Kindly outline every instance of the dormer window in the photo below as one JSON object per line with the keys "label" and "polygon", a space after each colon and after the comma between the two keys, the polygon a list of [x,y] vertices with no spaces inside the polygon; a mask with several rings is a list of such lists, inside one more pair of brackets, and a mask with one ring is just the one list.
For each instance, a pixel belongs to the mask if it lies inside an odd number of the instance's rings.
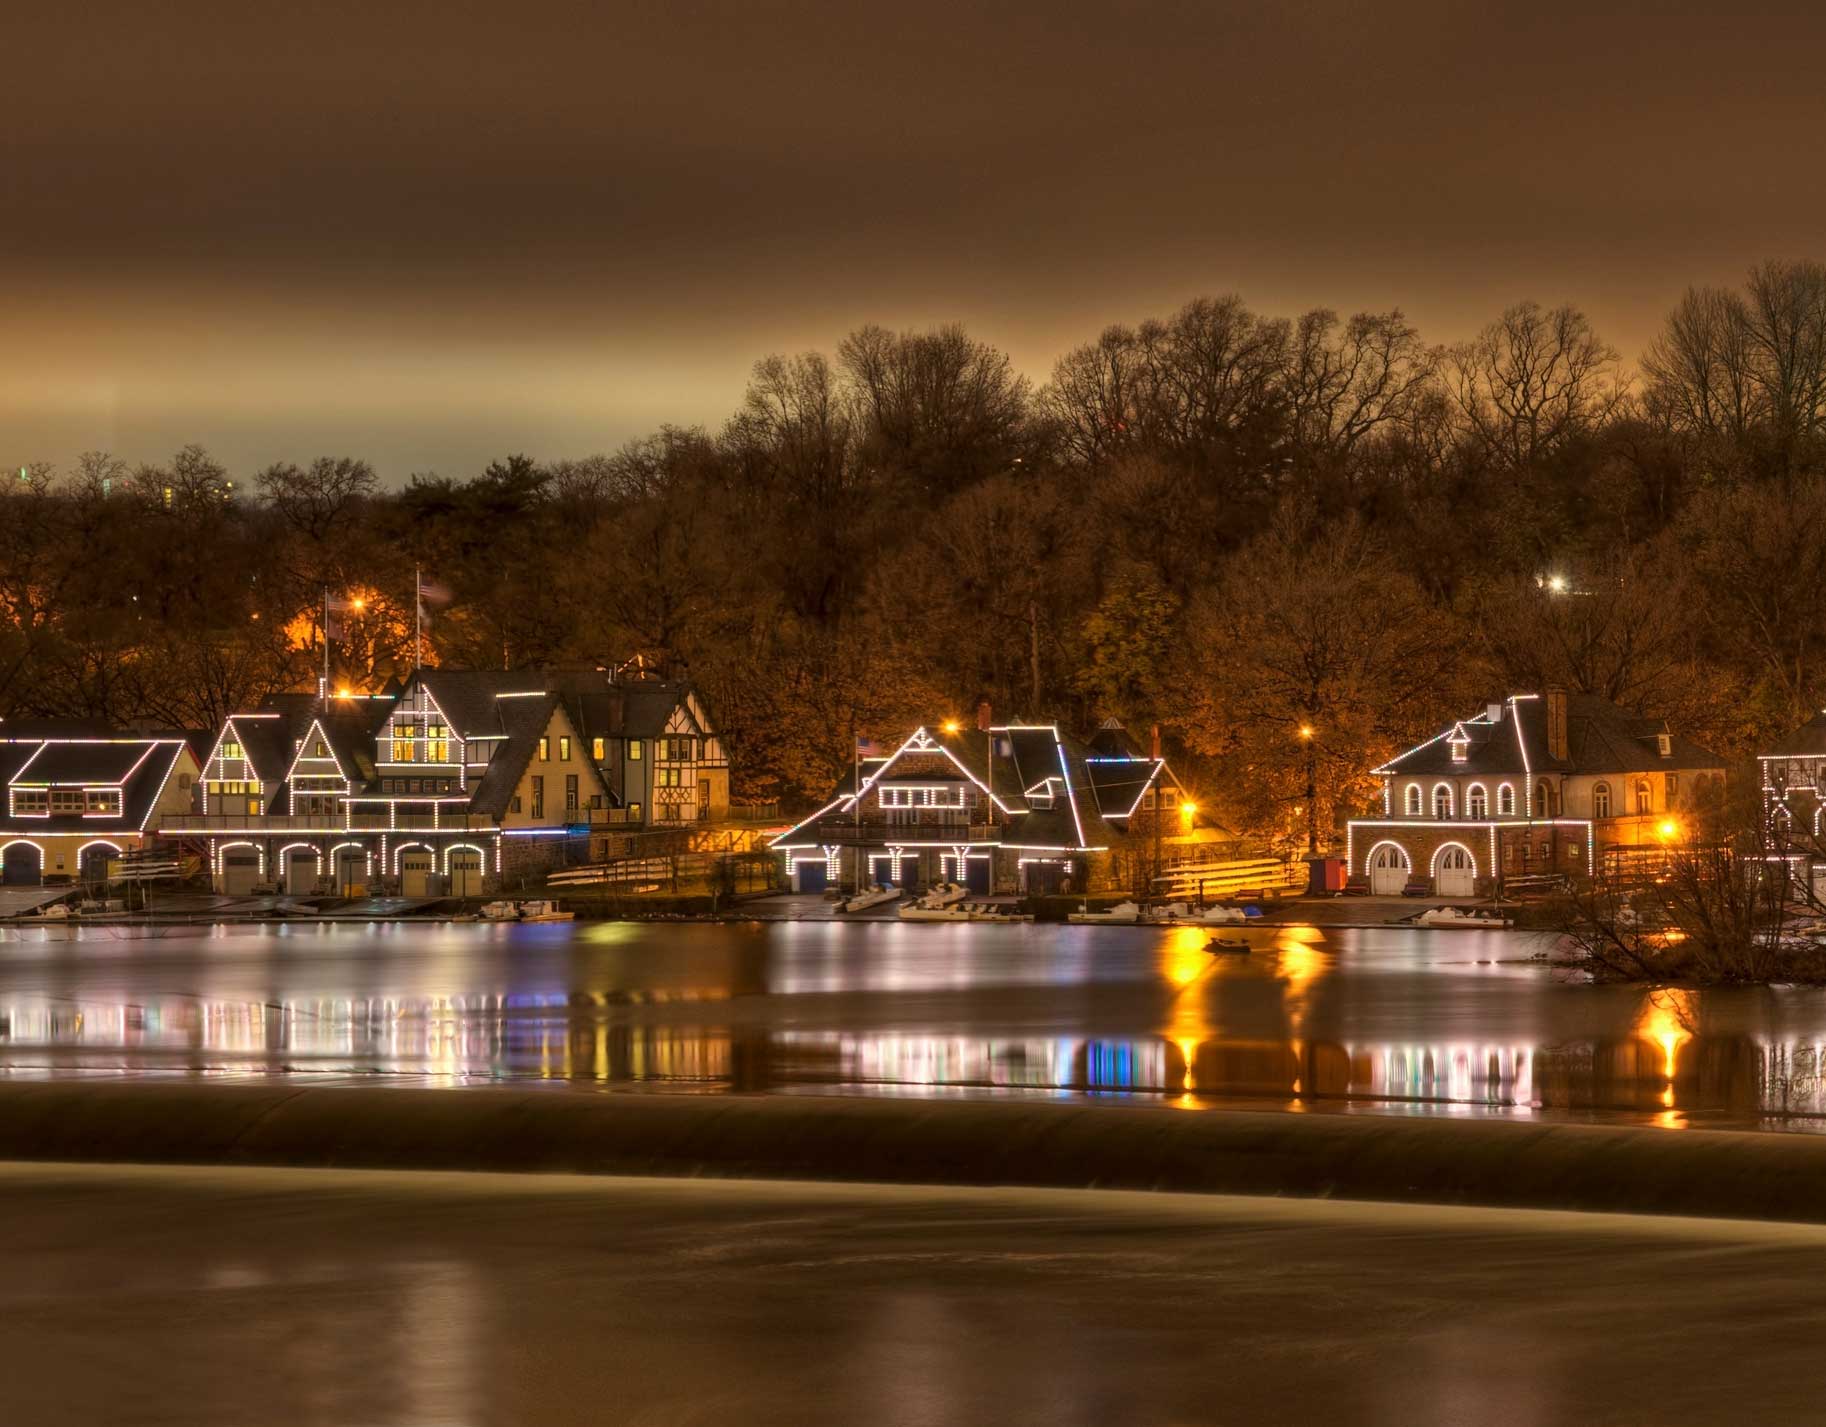
{"label": "dormer window", "polygon": [[1467,762],[1468,754],[1468,740],[1455,738],[1449,741],[1451,752],[1452,761],[1459,763]]}
{"label": "dormer window", "polygon": [[1672,746],[1671,735],[1667,733],[1657,734],[1657,744],[1659,756],[1663,758],[1668,758],[1672,756]]}

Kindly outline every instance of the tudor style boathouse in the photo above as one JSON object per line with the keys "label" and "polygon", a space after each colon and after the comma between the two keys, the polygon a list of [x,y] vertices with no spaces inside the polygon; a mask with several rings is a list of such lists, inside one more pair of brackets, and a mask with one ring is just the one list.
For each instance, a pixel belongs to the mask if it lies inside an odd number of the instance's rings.
{"label": "tudor style boathouse", "polygon": [[217,890],[239,896],[264,886],[293,895],[474,895],[587,855],[592,831],[682,828],[727,816],[730,774],[717,736],[691,686],[654,679],[617,680],[605,672],[498,672],[425,668],[396,693],[357,697],[286,694],[226,720],[204,766],[201,811],[165,816],[161,830],[205,855]]}

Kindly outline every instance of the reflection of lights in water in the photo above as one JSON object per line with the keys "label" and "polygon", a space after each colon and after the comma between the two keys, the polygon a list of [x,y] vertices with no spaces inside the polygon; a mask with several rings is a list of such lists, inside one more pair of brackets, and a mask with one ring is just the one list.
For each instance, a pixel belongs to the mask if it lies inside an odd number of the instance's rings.
{"label": "reflection of lights in water", "polygon": [[1176,1103],[1188,1108],[1195,1103],[1191,1098],[1195,1089],[1195,1067],[1199,1046],[1212,1030],[1205,1012],[1204,993],[1198,984],[1213,968],[1213,957],[1205,948],[1212,933],[1204,928],[1179,927],[1168,930],[1162,944],[1163,974],[1175,989],[1170,1003],[1168,1020],[1162,1034],[1174,1043],[1183,1058],[1182,1095]]}
{"label": "reflection of lights in water", "polygon": [[[1694,992],[1676,988],[1650,991],[1638,1019],[1635,1032],[1659,1047],[1662,1054],[1661,1071],[1665,1084],[1659,1098],[1665,1112],[1673,1111],[1676,1099],[1675,1088],[1679,1049],[1692,1038],[1691,1026],[1696,1022],[1697,998]],[[1667,1116],[1658,1116],[1656,1121],[1661,1122]]]}

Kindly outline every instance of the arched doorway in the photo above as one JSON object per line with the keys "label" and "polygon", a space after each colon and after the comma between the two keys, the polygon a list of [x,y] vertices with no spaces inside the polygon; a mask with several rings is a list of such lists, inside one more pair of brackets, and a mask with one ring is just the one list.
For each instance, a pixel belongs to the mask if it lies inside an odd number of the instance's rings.
{"label": "arched doorway", "polygon": [[468,897],[481,895],[483,888],[482,854],[477,849],[465,847],[454,847],[447,853],[448,894],[457,897]]}
{"label": "arched doorway", "polygon": [[1400,895],[1405,889],[1409,876],[1411,864],[1407,854],[1400,846],[1392,842],[1383,842],[1372,849],[1367,864],[1371,895],[1386,896]]}
{"label": "arched doorway", "polygon": [[0,854],[0,873],[6,886],[39,886],[42,881],[43,858],[41,850],[34,844],[24,841],[15,841],[8,844]]}
{"label": "arched doorway", "polygon": [[407,897],[424,897],[432,895],[432,883],[435,871],[435,855],[431,848],[421,845],[414,845],[399,850],[397,861],[401,896]]}
{"label": "arched doorway", "polygon": [[260,885],[262,874],[262,860],[258,849],[248,843],[222,849],[219,881],[221,894],[232,896],[249,896]]}
{"label": "arched doorway", "polygon": [[1435,891],[1440,896],[1456,898],[1468,898],[1475,895],[1476,868],[1473,856],[1468,849],[1458,843],[1448,843],[1437,853],[1435,867]]}
{"label": "arched doorway", "polygon": [[294,846],[287,850],[282,871],[284,889],[287,894],[294,897],[310,895],[316,891],[322,865],[321,857],[312,847]]}
{"label": "arched doorway", "polygon": [[357,897],[366,895],[369,869],[369,858],[365,848],[355,844],[344,844],[334,850],[333,884],[336,894],[345,897]]}
{"label": "arched doorway", "polygon": [[97,840],[86,845],[80,850],[78,862],[78,879],[84,886],[98,888],[105,887],[109,880],[110,863],[121,856],[121,851],[115,844]]}

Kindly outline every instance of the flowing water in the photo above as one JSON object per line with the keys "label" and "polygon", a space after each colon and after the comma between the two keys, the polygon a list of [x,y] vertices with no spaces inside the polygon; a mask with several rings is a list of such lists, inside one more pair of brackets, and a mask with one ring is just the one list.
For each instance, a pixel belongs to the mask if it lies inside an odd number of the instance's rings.
{"label": "flowing water", "polygon": [[1524,933],[1289,928],[1251,932],[1253,955],[1211,956],[1200,930],[816,922],[719,924],[417,925],[231,927],[172,930],[41,929],[0,933],[0,1074],[289,1074],[455,1084],[537,1079],[587,1086],[721,1092],[1084,1095],[1180,1105],[1605,1118],[1680,1125],[1826,1130],[1826,989],[1775,988],[1686,991],[1593,985],[1544,963],[1542,939]]}

